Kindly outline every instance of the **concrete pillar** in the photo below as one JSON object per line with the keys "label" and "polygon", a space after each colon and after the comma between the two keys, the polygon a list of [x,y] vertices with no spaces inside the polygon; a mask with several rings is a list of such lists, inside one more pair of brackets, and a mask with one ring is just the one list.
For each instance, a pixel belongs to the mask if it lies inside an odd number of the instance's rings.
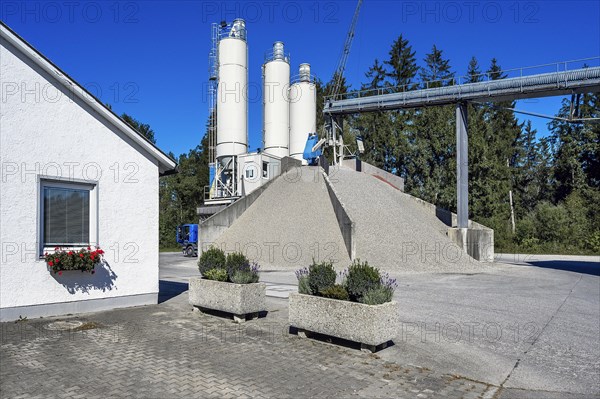
{"label": "concrete pillar", "polygon": [[456,130],[457,176],[457,228],[468,228],[468,144],[467,121],[467,106],[465,102],[456,103]]}

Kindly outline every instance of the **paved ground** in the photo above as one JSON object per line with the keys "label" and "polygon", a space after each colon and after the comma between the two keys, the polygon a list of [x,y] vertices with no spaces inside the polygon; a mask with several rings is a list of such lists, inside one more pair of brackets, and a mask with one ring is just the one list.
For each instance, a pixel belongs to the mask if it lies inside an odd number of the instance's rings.
{"label": "paved ground", "polygon": [[[185,292],[187,277],[197,274],[193,259],[186,259],[177,254],[161,254],[161,305],[82,315],[60,320],[79,320],[86,323],[77,330],[59,331],[49,329],[57,319],[41,319],[0,325],[0,397],[141,397],[274,397],[531,398],[600,398],[600,328],[600,286],[597,258],[543,258],[531,260],[534,266],[520,258],[501,258],[513,264],[498,265],[493,272],[469,274],[403,275],[397,297],[402,323],[394,346],[370,356],[351,347],[301,339],[288,333],[286,299],[276,297],[279,290],[269,289],[267,317],[251,321],[241,328],[222,317],[191,312]],[[294,283],[294,275],[287,271],[263,273],[262,278],[274,287],[288,287]],[[501,325],[503,333],[499,337],[495,323]]]}

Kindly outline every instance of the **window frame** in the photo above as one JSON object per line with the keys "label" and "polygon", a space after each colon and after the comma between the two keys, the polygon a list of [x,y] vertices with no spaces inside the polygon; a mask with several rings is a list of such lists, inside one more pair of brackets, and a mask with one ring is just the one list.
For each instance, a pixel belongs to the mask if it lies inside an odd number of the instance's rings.
{"label": "window frame", "polygon": [[39,176],[38,181],[38,191],[37,198],[38,204],[37,208],[38,218],[38,242],[39,258],[43,258],[45,252],[49,252],[54,250],[55,244],[47,245],[44,241],[44,190],[46,187],[71,189],[78,190],[85,190],[89,191],[89,228],[88,243],[79,243],[71,245],[64,245],[61,247],[75,249],[84,248],[90,246],[99,246],[98,211],[98,182],[94,181],[75,179],[68,179],[52,177]]}

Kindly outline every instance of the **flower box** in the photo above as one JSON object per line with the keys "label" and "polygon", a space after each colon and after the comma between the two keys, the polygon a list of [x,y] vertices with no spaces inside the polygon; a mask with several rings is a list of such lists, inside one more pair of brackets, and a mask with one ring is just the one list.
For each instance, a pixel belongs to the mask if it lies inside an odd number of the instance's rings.
{"label": "flower box", "polygon": [[245,321],[247,315],[253,315],[266,310],[266,284],[262,283],[238,284],[206,279],[198,277],[191,277],[189,281],[189,303],[195,307],[220,311],[233,314],[234,320],[239,323]]}
{"label": "flower box", "polygon": [[360,343],[362,349],[374,352],[379,347],[384,347],[398,334],[398,307],[397,302],[393,301],[377,305],[369,305],[361,303],[346,301],[296,293],[289,293],[289,325],[299,329],[299,336],[305,336],[307,332],[319,333]]}
{"label": "flower box", "polygon": [[47,267],[55,274],[62,275],[63,271],[76,271],[95,273],[95,267],[103,262],[103,257],[104,251],[97,246],[95,250],[88,246],[87,248],[73,249],[64,249],[60,247],[55,247],[54,252],[50,253],[46,252],[44,255]]}

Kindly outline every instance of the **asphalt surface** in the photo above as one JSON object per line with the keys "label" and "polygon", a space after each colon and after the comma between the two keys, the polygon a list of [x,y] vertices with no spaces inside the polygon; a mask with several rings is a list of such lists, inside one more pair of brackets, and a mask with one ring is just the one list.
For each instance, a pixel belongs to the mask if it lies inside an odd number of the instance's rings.
{"label": "asphalt surface", "polygon": [[[600,268],[600,257],[499,255],[497,263],[478,272],[454,273],[392,274],[400,282],[394,298],[399,302],[400,323],[395,345],[378,353],[381,358],[401,364],[422,367],[442,373],[455,374],[498,387],[499,397],[516,398],[547,398],[600,397]],[[169,295],[186,292],[188,276],[198,275],[194,260],[175,254],[162,253],[160,259],[161,289],[175,287]],[[291,270],[262,272],[261,280],[287,291],[295,290],[295,276]],[[277,298],[278,290],[268,289],[267,293],[281,309],[281,315],[286,312],[287,301]]]}

